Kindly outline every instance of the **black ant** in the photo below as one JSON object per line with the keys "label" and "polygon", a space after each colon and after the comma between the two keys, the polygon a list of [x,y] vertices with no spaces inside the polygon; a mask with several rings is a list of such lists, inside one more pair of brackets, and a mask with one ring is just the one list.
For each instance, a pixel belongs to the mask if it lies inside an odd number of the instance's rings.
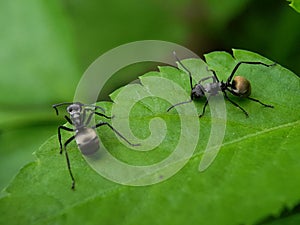
{"label": "black ant", "polygon": [[[242,98],[246,98],[253,101],[261,104],[266,107],[274,108],[274,106],[265,104],[260,101],[260,100],[249,97],[251,93],[251,86],[249,81],[245,77],[239,76],[234,76],[238,68],[243,64],[262,65],[268,67],[275,65],[275,63],[270,65],[260,62],[254,62],[244,61],[238,62],[231,73],[226,82],[220,81],[219,80],[214,70],[207,70],[213,73],[213,76],[203,77],[197,84],[193,86],[192,81],[192,75],[190,71],[186,68],[177,56],[175,52],[173,52],[176,59],[183,68],[188,72],[190,80],[191,94],[191,99],[187,101],[178,103],[168,108],[167,111],[169,111],[176,106],[183,104],[189,103],[196,99],[199,99],[205,96],[205,92],[211,94],[208,96],[203,108],[202,114],[199,115],[200,118],[204,115],[206,107],[211,96],[215,96],[221,91],[226,99],[228,100],[235,106],[244,112],[247,118],[248,116],[247,111],[240,106],[229,98],[226,92],[227,91],[234,95]],[[212,79],[212,83],[202,84],[200,83],[208,79]],[[233,76],[235,78],[232,80]]]}
{"label": "black ant", "polygon": [[[104,117],[108,119],[112,119],[113,118],[108,116],[95,110],[99,109],[105,112],[105,111],[102,107],[93,105],[85,104],[78,102],[73,102],[69,103],[65,102],[51,106],[55,109],[57,116],[58,114],[57,107],[64,105],[68,105],[67,111],[70,117],[65,115],[65,119],[75,128],[69,128],[62,125],[58,127],[58,138],[60,146],[60,155],[64,149],[67,162],[69,173],[72,180],[72,189],[75,190],[75,180],[71,170],[70,162],[67,151],[66,147],[71,141],[75,140],[82,154],[87,156],[93,154],[98,151],[99,147],[99,140],[95,129],[101,126],[106,125],[131,146],[137,146],[140,144],[134,144],[130,143],[127,139],[107,122],[101,122],[93,126],[88,127],[94,114]],[[70,132],[75,132],[75,134],[71,137],[62,145],[61,129]]]}

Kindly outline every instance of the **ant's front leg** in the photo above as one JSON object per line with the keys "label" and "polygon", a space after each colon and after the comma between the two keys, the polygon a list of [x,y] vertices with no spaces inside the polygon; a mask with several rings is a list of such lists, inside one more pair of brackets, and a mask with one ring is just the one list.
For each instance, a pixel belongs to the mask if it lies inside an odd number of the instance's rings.
{"label": "ant's front leg", "polygon": [[275,107],[273,105],[269,105],[264,103],[257,99],[255,99],[251,97],[247,97],[248,99],[261,104],[262,105],[266,107],[273,108]]}
{"label": "ant's front leg", "polygon": [[200,84],[200,83],[209,79],[213,79],[214,84],[216,81],[215,76],[207,76],[209,77],[205,77],[199,80],[198,84]]}
{"label": "ant's front leg", "polygon": [[63,126],[59,126],[58,129],[58,138],[60,146],[60,154],[62,154],[63,146],[62,148],[62,143],[61,130],[70,131],[68,132],[73,132],[76,130]]}
{"label": "ant's front leg", "polygon": [[67,121],[68,122],[72,125],[73,125],[73,123],[69,117],[65,115],[65,118]]}
{"label": "ant's front leg", "polygon": [[211,69],[207,69],[209,68],[207,66],[206,68],[208,72],[212,72],[213,73],[213,77],[212,75],[214,83],[219,82],[219,80],[216,74],[215,70]]}
{"label": "ant's front leg", "polygon": [[75,185],[75,180],[71,170],[70,162],[66,147],[67,147],[68,144],[75,139],[75,135],[74,135],[67,140],[64,144],[62,148],[61,131],[61,129],[64,130],[72,132],[74,132],[74,129],[69,128],[64,126],[59,126],[58,129],[58,136],[60,147],[60,153],[61,155],[64,148],[64,150],[67,163],[68,170],[71,178],[72,180],[72,185],[71,187],[74,191]]}

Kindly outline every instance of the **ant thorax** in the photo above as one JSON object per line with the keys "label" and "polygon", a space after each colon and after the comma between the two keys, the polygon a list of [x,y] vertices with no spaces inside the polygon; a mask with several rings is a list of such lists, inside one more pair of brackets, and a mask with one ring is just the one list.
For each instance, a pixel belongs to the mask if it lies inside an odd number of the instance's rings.
{"label": "ant thorax", "polygon": [[221,91],[221,84],[218,82],[214,82],[212,83],[208,83],[203,85],[204,90],[211,95],[216,95],[220,92],[218,91]]}
{"label": "ant thorax", "polygon": [[76,112],[77,113],[74,113],[70,114],[71,118],[72,121],[74,126],[77,128],[83,125],[82,122],[81,114]]}

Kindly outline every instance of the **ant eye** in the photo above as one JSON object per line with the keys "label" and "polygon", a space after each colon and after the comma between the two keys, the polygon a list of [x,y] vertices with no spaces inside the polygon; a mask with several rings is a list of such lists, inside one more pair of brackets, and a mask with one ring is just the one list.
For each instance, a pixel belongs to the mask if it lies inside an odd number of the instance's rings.
{"label": "ant eye", "polygon": [[69,106],[67,109],[67,112],[70,113],[74,111],[75,110],[73,106]]}
{"label": "ant eye", "polygon": [[74,105],[70,105],[67,109],[67,112],[70,113],[81,112],[81,107],[77,105],[73,104]]}

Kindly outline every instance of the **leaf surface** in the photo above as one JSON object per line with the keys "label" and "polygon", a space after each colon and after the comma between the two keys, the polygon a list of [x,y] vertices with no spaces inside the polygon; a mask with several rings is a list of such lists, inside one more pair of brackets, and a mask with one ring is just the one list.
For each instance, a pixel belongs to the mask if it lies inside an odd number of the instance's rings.
{"label": "leaf surface", "polygon": [[299,13],[300,13],[300,1],[298,0],[287,0],[292,3],[288,4]]}
{"label": "leaf surface", "polygon": [[[274,109],[264,107],[257,103],[244,99],[239,99],[230,95],[228,96],[249,112],[249,119],[238,109],[226,101],[227,118],[226,123],[226,133],[219,153],[208,169],[200,173],[198,167],[210,134],[211,118],[209,108],[200,122],[199,140],[193,155],[186,165],[172,177],[155,185],[136,187],[120,185],[104,178],[91,169],[80,153],[75,143],[71,143],[68,147],[72,168],[77,184],[75,192],[70,190],[71,183],[65,163],[65,158],[59,154],[58,142],[56,135],[47,140],[36,152],[36,161],[25,166],[6,189],[6,195],[0,199],[1,224],[79,224],[182,224],[188,221],[191,224],[256,224],[271,216],[278,217],[284,209],[290,210],[300,202],[299,149],[300,82],[298,77],[290,71],[277,64],[271,67],[244,65],[239,68],[237,73],[246,77],[252,82],[252,97],[273,105]],[[124,146],[106,126],[98,129],[99,136],[107,149],[115,156],[130,164],[141,165],[149,165],[162,160],[170,155],[180,136],[180,116],[185,120],[192,120],[191,116],[185,114],[179,115],[179,109],[165,112],[171,104],[166,100],[155,97],[148,97],[136,103],[130,112],[129,120],[133,135],[141,139],[151,136],[151,132],[163,132],[159,130],[150,130],[149,125],[151,119],[159,117],[164,120],[167,128],[165,137],[160,145],[150,152],[133,151]],[[234,58],[226,52],[214,52],[204,55],[209,68],[215,70],[220,80],[226,80],[236,63],[240,61],[259,61],[272,64],[272,61],[254,53],[242,50],[233,50]],[[178,102],[189,96],[189,80],[186,72],[170,67],[160,67],[160,72],[151,72],[141,77],[142,83],[150,77],[162,77],[176,83],[186,90],[186,96],[178,96]],[[196,82],[201,73],[208,73],[205,63],[198,59],[188,59],[182,61],[192,72]],[[110,95],[114,101],[123,89],[129,88],[138,91],[144,86],[136,84],[130,84]],[[102,102],[101,106],[105,107],[108,115],[114,103]],[[199,114],[202,110],[204,101],[194,102]],[[135,96],[128,96],[128,101],[132,100]],[[63,133],[64,139],[68,137],[68,133]],[[189,106],[181,105],[182,110]],[[176,89],[173,90],[172,95],[176,95]],[[161,92],[166,89],[162,85]]]}

